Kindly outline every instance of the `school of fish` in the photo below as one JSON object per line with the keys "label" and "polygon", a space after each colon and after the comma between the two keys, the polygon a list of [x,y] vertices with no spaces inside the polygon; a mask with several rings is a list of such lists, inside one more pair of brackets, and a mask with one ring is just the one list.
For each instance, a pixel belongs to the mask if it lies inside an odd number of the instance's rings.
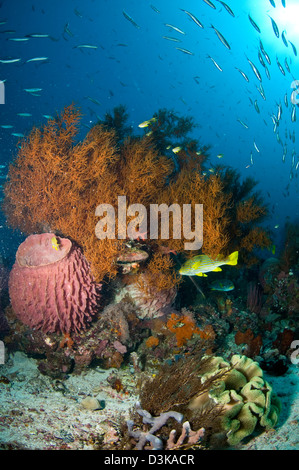
{"label": "school of fish", "polygon": [[[250,87],[253,81],[258,97],[249,96],[249,102],[258,115],[262,117],[260,98],[266,102],[266,93],[263,83],[265,78],[271,81],[271,69],[276,65],[281,74],[291,85],[291,93],[285,92],[281,98],[276,100],[276,105],[271,115],[262,119],[265,125],[272,124],[276,142],[281,148],[281,159],[283,163],[287,162],[289,156],[290,166],[289,181],[298,176],[299,158],[295,148],[296,135],[293,129],[285,129],[284,135],[280,132],[282,120],[287,121],[292,124],[297,121],[297,107],[299,103],[299,82],[292,73],[292,62],[297,56],[297,49],[293,41],[288,36],[288,32],[280,27],[279,22],[274,20],[271,10],[276,8],[279,1],[284,9],[288,8],[287,0],[269,0],[269,13],[266,18],[273,31],[274,40],[282,41],[288,54],[284,57],[270,57],[263,44],[262,29],[252,12],[246,14],[249,23],[252,27],[258,41],[257,58],[248,57],[244,54],[252,73],[252,77],[244,71],[242,66],[235,64],[234,68]],[[205,30],[211,38],[215,37],[223,47],[223,53],[233,54],[231,42],[218,27],[211,23],[205,23],[200,14],[179,7],[183,25],[186,18],[200,31]],[[197,55],[196,51],[184,46],[183,41],[188,35],[181,25],[164,22],[160,25],[166,29],[162,39],[174,44],[175,50],[195,59]],[[35,32],[26,34],[22,36],[12,29],[4,29],[8,20],[0,20],[0,34],[12,43],[22,45],[32,41],[49,40],[57,42],[61,39],[45,32]],[[232,18],[232,22],[236,22],[239,14],[230,7],[226,2],[218,0],[199,0],[198,9],[203,12],[203,19],[205,15],[205,8],[208,7],[215,11],[215,25],[219,18],[219,14],[224,15],[228,14]],[[33,67],[31,64],[39,65],[49,63],[51,59],[48,54],[31,57],[23,59],[19,56],[6,56],[2,49],[0,64],[9,67],[13,65]],[[263,150],[260,144],[254,139],[248,157],[248,163],[245,168],[249,168],[254,164],[256,156],[261,155]],[[88,51],[93,54],[102,46],[98,44],[82,43],[73,44],[73,49],[83,52]],[[135,20],[130,12],[123,9],[121,13],[124,19],[139,31],[144,27],[139,21]],[[74,40],[77,36],[72,30],[69,21],[64,26],[61,36],[65,41]],[[17,130],[12,123],[2,122],[0,126],[3,130],[10,130],[13,137],[21,138],[25,135]],[[34,86],[30,88],[23,88],[23,92],[33,97],[42,97],[43,87]],[[225,69],[212,55],[206,53],[206,59],[210,61],[220,73]],[[236,116],[236,121],[246,130],[250,129],[250,125],[245,116]],[[23,118],[32,118],[32,113],[21,109],[16,115]],[[100,107],[101,103],[97,98],[87,95],[85,99]],[[150,3],[150,7],[158,16],[162,12],[155,6]],[[75,8],[73,12],[78,18],[83,19],[84,15]],[[146,127],[153,120],[149,119],[140,124],[140,128]],[[55,119],[51,114],[41,114],[44,119]],[[194,80],[198,85],[200,77],[194,76]],[[177,153],[181,148],[177,147],[172,152]],[[124,42],[117,46],[128,46]],[[223,154],[218,154],[216,158],[222,158]],[[2,79],[4,85],[7,79]],[[210,167],[209,172],[215,171]],[[288,52],[292,51],[292,58]],[[172,37],[168,32],[174,33]],[[196,29],[193,34],[197,34]]]}

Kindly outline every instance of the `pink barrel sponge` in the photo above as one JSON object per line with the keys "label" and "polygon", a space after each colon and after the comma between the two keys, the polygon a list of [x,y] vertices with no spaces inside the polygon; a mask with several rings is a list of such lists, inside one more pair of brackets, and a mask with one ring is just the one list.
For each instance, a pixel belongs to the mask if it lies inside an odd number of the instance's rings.
{"label": "pink barrel sponge", "polygon": [[36,235],[30,235],[19,247],[16,254],[16,260],[9,277],[9,291],[12,307],[16,315],[23,323],[32,328],[41,330],[47,333],[56,332],[61,332],[65,334],[82,330],[91,320],[97,309],[100,285],[95,283],[90,271],[90,267],[81,250],[68,239],[57,237],[52,233],[45,233]]}

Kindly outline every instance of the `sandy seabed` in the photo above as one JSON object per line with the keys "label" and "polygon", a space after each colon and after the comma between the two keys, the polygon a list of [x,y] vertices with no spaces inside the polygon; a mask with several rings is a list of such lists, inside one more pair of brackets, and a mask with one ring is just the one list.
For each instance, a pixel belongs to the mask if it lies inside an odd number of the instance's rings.
{"label": "sandy seabed", "polygon": [[[0,450],[58,450],[62,449],[77,450],[91,450],[99,447],[99,442],[110,443],[118,439],[118,431],[129,416],[129,411],[137,400],[134,375],[128,370],[104,370],[98,367],[80,375],[71,375],[64,381],[55,380],[39,373],[37,360],[27,357],[24,353],[16,352],[8,358],[6,364],[0,366],[0,437]],[[282,403],[282,410],[277,428],[252,438],[245,444],[240,444],[236,449],[245,450],[299,450],[299,365],[292,365],[283,376],[277,377],[266,375],[266,379],[271,383]],[[125,385],[126,393],[117,392],[108,384],[107,379],[114,372]],[[104,409],[90,410],[83,407],[81,401],[88,396],[97,398]]]}

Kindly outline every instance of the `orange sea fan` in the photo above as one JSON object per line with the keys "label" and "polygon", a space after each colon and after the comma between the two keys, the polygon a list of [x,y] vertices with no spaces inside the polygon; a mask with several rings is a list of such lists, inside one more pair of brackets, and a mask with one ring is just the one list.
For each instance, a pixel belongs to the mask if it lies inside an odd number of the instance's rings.
{"label": "orange sea fan", "polygon": [[258,227],[255,227],[250,230],[248,234],[243,237],[240,242],[240,246],[244,249],[245,249],[249,252],[252,252],[255,247],[265,248],[269,248],[271,245],[271,241],[270,239],[262,228]]}
{"label": "orange sea fan", "polygon": [[169,256],[166,256],[159,252],[156,252],[148,264],[145,274],[138,275],[138,284],[141,290],[145,292],[145,295],[149,291],[154,287],[157,292],[165,290],[169,290],[179,285],[181,281],[181,277],[177,274],[173,268],[174,266],[173,262]]}
{"label": "orange sea fan", "polygon": [[237,206],[236,210],[236,214],[237,220],[241,223],[248,223],[256,220],[260,218],[266,214],[266,210],[265,207],[262,207],[256,204],[255,205],[254,197],[251,197],[251,198],[245,201],[241,201]]}
{"label": "orange sea fan", "polygon": [[10,167],[8,178],[4,191],[6,196],[4,206],[9,224],[27,233],[47,231],[55,231],[76,241],[85,251],[97,280],[101,280],[106,273],[116,275],[116,269],[113,265],[119,243],[113,240],[103,246],[103,242],[97,239],[94,232],[96,223],[95,210],[97,205],[103,202],[115,203],[117,188],[117,175],[115,169],[119,157],[115,144],[114,133],[96,125],[83,142],[75,145],[75,139],[78,129],[80,113],[71,105],[56,120],[52,120],[41,129],[34,129],[23,143],[16,159]]}
{"label": "orange sea fan", "polygon": [[[184,204],[190,204],[194,215],[195,206],[199,204],[203,204],[203,243],[202,252],[214,258],[224,250],[229,240],[228,233],[228,228],[229,220],[227,212],[231,205],[230,197],[222,191],[222,183],[219,175],[212,175],[207,178],[203,176],[201,172],[191,170],[187,167],[183,167],[180,172],[170,183],[161,194],[161,199],[168,205],[176,203],[182,208]],[[179,252],[184,251],[184,245],[186,241],[183,237],[179,240],[173,239],[173,232],[171,229],[170,234],[170,240],[166,243],[170,248]],[[195,230],[194,216],[192,219],[191,230]],[[181,228],[184,222],[181,218]],[[197,253],[192,252],[192,256]],[[172,228],[172,223],[169,227]]]}
{"label": "orange sea fan", "polygon": [[[117,232],[119,221],[117,215],[118,196],[126,196],[126,204],[144,204],[148,218],[150,204],[164,204],[169,207],[176,202],[181,209],[185,203],[191,206],[193,213],[197,204],[203,204],[203,243],[202,252],[213,258],[228,251],[228,246],[234,243],[236,249],[252,250],[254,246],[267,243],[266,235],[259,231],[246,233],[239,227],[241,221],[255,220],[264,212],[252,199],[236,207],[236,203],[225,188],[221,173],[204,175],[202,171],[203,157],[191,148],[179,155],[180,171],[175,171],[172,159],[160,154],[156,143],[152,137],[117,139],[115,131],[102,124],[95,125],[81,142],[76,142],[79,127],[80,111],[72,105],[64,109],[60,116],[50,121],[40,129],[34,129],[23,142],[16,158],[10,167],[4,190],[5,195],[4,208],[9,224],[27,234],[52,231],[70,238],[82,248],[97,281],[116,276],[118,271],[116,260],[126,241],[122,239],[100,240],[96,237],[95,228],[99,219],[95,214],[96,207],[103,203],[110,204],[115,210],[115,227]],[[169,217],[169,239],[148,240],[148,235],[144,242],[153,256],[146,268],[148,274],[146,282],[162,290],[177,286],[179,282],[170,258],[164,255],[159,258],[155,251],[162,245],[177,252],[184,252],[185,241],[183,237],[176,239],[173,226],[173,215]],[[195,223],[192,219],[191,230],[195,231]],[[131,222],[128,216],[126,223]]]}
{"label": "orange sea fan", "polygon": [[153,143],[149,137],[145,137],[142,139],[127,139],[121,149],[121,155],[119,167],[119,178],[121,185],[129,203],[139,203],[147,206],[157,199],[159,192],[166,186],[166,181],[173,169],[173,164],[169,159],[160,155],[154,148]]}

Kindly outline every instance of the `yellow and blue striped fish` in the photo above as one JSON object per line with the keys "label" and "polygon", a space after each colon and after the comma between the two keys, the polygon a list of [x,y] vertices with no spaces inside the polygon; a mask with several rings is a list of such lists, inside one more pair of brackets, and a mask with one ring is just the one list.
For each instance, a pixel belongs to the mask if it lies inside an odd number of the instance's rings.
{"label": "yellow and blue striped fish", "polygon": [[225,258],[219,254],[215,260],[210,258],[206,255],[199,255],[192,258],[184,263],[179,271],[180,274],[183,275],[194,276],[194,275],[198,276],[207,277],[206,273],[222,271],[220,266],[225,265],[237,265],[238,257],[238,251],[231,253],[227,258]]}

